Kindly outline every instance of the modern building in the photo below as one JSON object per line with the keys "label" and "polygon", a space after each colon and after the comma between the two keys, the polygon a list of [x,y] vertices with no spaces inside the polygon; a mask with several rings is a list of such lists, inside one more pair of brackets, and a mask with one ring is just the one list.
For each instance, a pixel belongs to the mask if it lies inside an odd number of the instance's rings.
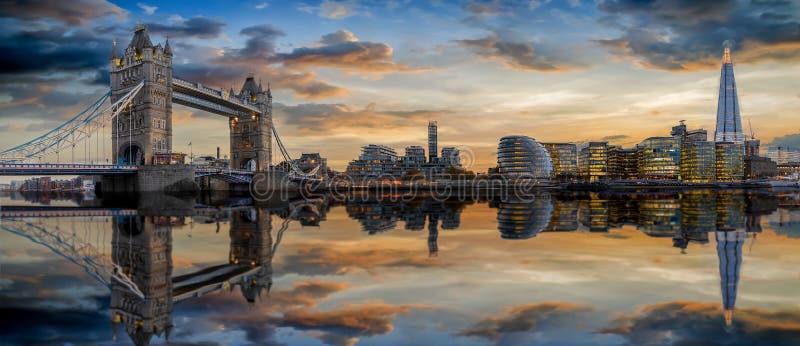
{"label": "modern building", "polygon": [[678,180],[680,172],[680,154],[681,156],[680,141],[674,137],[650,137],[641,142],[637,147],[638,175],[640,179],[674,181]]}
{"label": "modern building", "polygon": [[744,144],[745,148],[745,156],[760,156],[760,140],[754,138],[750,138],[750,139],[745,140]]}
{"label": "modern building", "polygon": [[744,178],[744,163],[743,159],[744,151],[743,144],[739,144],[732,142],[715,142],[716,150],[715,149],[716,160],[715,168],[716,174],[716,180],[719,182],[733,182],[742,181]]}
{"label": "modern building", "polygon": [[413,145],[405,148],[405,155],[400,158],[400,164],[403,170],[406,171],[412,169],[420,169],[426,162],[425,149],[422,147],[417,145]]}
{"label": "modern building", "polygon": [[428,126],[428,152],[430,156],[429,158],[429,162],[432,163],[436,161],[438,150],[438,123],[435,121],[429,121]]}
{"label": "modern building", "polygon": [[638,169],[637,150],[634,148],[625,149],[618,146],[609,146],[608,151],[608,178],[611,180],[632,180],[638,178]]}
{"label": "modern building", "polygon": [[778,167],[776,163],[767,157],[755,156],[745,156],[744,161],[745,179],[756,179],[773,177],[778,176]]}
{"label": "modern building", "polygon": [[498,158],[497,158],[499,174],[509,177],[514,177],[516,176],[529,178],[546,180],[551,178],[553,171],[553,164],[549,154],[543,146],[532,138],[525,136],[507,136],[500,139],[498,147]]}
{"label": "modern building", "polygon": [[790,163],[800,163],[800,149],[796,148],[788,147],[778,146],[776,147],[768,147],[766,151],[766,156],[774,161],[779,165]]}
{"label": "modern building", "polygon": [[730,48],[726,47],[724,50],[721,71],[715,135],[715,142],[730,142],[738,144],[743,144],[745,140],[745,136],[742,129],[740,110],[733,69],[732,56],[731,58]]}
{"label": "modern building", "polygon": [[578,175],[577,158],[577,146],[573,143],[542,143],[542,144],[549,154],[553,163],[553,175],[556,180],[561,181],[568,182],[576,180]]}
{"label": "modern building", "polygon": [[680,176],[682,181],[692,183],[713,183],[716,179],[716,147],[714,142],[704,141],[688,141],[684,142],[681,148]]}
{"label": "modern building", "polygon": [[353,180],[362,180],[380,178],[388,178],[398,174],[396,167],[398,160],[395,150],[387,146],[375,144],[370,144],[361,148],[362,152],[358,159],[352,161],[348,164],[347,173]]}
{"label": "modern building", "polygon": [[440,166],[447,168],[448,167],[460,167],[461,165],[460,152],[457,148],[453,147],[443,147],[441,154],[441,158],[439,158],[439,162]]}
{"label": "modern building", "polygon": [[590,142],[580,149],[578,157],[578,170],[580,179],[589,182],[595,182],[605,180],[608,178],[608,142]]}

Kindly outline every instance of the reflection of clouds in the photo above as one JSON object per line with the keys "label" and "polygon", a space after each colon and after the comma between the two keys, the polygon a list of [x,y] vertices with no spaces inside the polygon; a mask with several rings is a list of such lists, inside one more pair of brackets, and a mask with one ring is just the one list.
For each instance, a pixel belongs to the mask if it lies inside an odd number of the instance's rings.
{"label": "reflection of clouds", "polygon": [[723,312],[719,304],[679,301],[645,306],[634,313],[620,317],[613,321],[610,326],[600,331],[604,333],[619,335],[627,339],[630,344],[641,345],[668,344],[715,344],[738,345],[787,345],[800,343],[800,310],[784,310],[768,311],[754,308],[738,309],[732,328],[726,329],[723,320]]}
{"label": "reflection of clouds", "polygon": [[342,274],[350,272],[354,268],[369,270],[381,267],[414,267],[419,268],[436,267],[446,265],[445,261],[431,261],[426,257],[421,255],[419,251],[385,247],[366,249],[346,247],[324,247],[320,245],[308,244],[308,246],[301,248],[295,253],[284,257],[281,265],[284,271],[307,275],[319,275]]}
{"label": "reflection of clouds", "polygon": [[[523,337],[535,338],[534,332],[541,333],[547,332],[555,334],[557,329],[584,329],[590,321],[595,310],[592,306],[562,302],[542,302],[511,307],[496,315],[485,318],[468,328],[463,330],[458,334],[463,336],[483,338],[498,342],[498,344],[511,344],[515,341],[521,341]],[[515,333],[525,333],[528,335],[520,335]]]}

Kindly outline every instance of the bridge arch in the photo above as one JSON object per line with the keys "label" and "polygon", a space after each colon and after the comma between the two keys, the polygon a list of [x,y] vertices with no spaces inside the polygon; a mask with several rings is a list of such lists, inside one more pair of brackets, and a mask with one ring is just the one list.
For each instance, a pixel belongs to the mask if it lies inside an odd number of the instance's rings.
{"label": "bridge arch", "polygon": [[121,146],[118,155],[118,164],[123,165],[145,165],[145,157],[144,152],[141,146],[137,143],[133,142],[134,143],[127,143]]}

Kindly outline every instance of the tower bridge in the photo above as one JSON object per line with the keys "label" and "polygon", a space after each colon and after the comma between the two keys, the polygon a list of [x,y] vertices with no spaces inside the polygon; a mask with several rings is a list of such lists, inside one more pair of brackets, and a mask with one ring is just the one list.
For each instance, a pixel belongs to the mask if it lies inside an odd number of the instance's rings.
{"label": "tower bridge", "polygon": [[[109,59],[110,72],[110,90],[80,113],[61,125],[34,139],[17,146],[0,151],[0,175],[65,175],[88,174],[118,177],[129,174],[143,175],[142,167],[167,165],[180,166],[181,158],[173,150],[173,103],[226,117],[230,136],[230,165],[227,170],[179,169],[157,170],[138,182],[153,180],[151,176],[173,175],[175,179],[166,179],[167,183],[173,183],[177,180],[209,176],[222,179],[230,183],[251,183],[253,172],[268,172],[272,166],[272,141],[273,135],[283,158],[290,163],[289,180],[301,180],[316,179],[317,169],[307,174],[296,167],[279,137],[272,120],[272,95],[269,85],[265,87],[251,75],[246,78],[238,92],[231,89],[217,89],[173,75],[173,53],[168,37],[164,43],[153,44],[145,26],[138,25],[129,44],[120,50],[114,40]],[[131,179],[109,179],[108,185],[141,188]],[[83,162],[79,167],[75,155],[79,143],[84,145]],[[106,151],[107,142],[111,143]]]}

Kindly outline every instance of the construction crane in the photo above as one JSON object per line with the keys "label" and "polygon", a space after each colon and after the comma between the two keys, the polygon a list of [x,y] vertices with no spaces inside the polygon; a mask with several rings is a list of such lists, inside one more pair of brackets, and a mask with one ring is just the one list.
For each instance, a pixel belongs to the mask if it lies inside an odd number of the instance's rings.
{"label": "construction crane", "polygon": [[751,120],[752,119],[748,118],[748,122],[750,130],[750,138],[754,140],[755,138],[752,126]]}

